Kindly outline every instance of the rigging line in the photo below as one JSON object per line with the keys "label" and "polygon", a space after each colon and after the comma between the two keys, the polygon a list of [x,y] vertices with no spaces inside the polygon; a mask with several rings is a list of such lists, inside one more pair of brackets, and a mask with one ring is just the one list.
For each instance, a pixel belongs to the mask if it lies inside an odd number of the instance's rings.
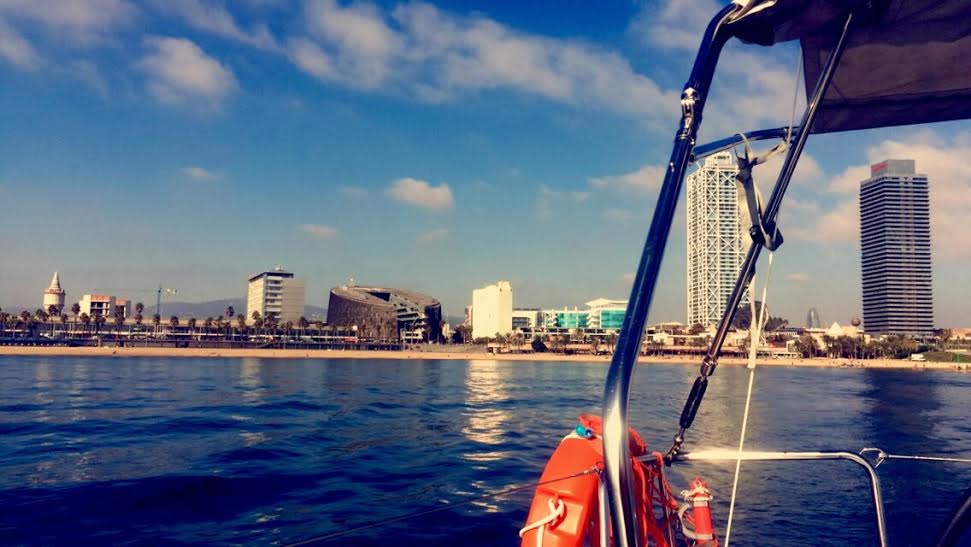
{"label": "rigging line", "polygon": [[397,522],[420,517],[452,509],[479,501],[503,496],[531,488],[535,488],[590,474],[599,474],[602,469],[601,465],[595,465],[571,475],[549,480],[532,483],[525,485],[466,499],[444,506],[426,510],[375,521],[324,535],[310,538],[292,543],[288,543],[283,547],[296,547],[326,541],[364,530]]}
{"label": "rigging line", "polygon": [[761,334],[767,322],[767,293],[773,265],[774,252],[770,252],[768,256],[768,263],[765,282],[763,287],[761,305],[756,319],[754,297],[755,277],[751,280],[749,289],[752,313],[750,322],[749,361],[747,367],[749,371],[749,376],[744,409],[733,481],[728,520],[726,525],[725,540],[725,547],[729,547],[738,485],[740,477],[741,457],[744,447],[754,383],[758,347],[761,340]]}
{"label": "rigging line", "polygon": [[942,457],[936,456],[905,455],[904,455],[886,454],[885,459],[918,460],[927,461],[953,462],[958,463],[971,463],[971,458]]}

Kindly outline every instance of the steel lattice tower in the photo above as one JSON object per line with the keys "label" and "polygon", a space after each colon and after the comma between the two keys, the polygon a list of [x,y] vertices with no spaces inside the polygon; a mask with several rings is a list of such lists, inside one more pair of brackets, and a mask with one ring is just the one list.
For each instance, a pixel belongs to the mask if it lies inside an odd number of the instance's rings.
{"label": "steel lattice tower", "polygon": [[[687,176],[687,314],[689,325],[700,324],[707,327],[718,322],[722,315],[745,257],[749,238],[742,225],[735,180],[738,169],[733,156],[726,152],[709,156],[701,168]],[[748,304],[747,292],[742,302]]]}

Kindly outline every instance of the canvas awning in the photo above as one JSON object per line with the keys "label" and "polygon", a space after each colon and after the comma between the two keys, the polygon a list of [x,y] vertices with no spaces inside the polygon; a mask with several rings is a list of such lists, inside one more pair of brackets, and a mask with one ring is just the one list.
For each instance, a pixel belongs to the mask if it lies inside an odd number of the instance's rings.
{"label": "canvas awning", "polygon": [[842,26],[845,13],[861,6],[874,6],[860,12],[833,81],[821,104],[813,132],[821,133],[971,118],[971,0],[735,0],[741,7],[732,20],[737,36],[744,41],[765,45],[794,40],[801,43],[807,97],[811,92]]}

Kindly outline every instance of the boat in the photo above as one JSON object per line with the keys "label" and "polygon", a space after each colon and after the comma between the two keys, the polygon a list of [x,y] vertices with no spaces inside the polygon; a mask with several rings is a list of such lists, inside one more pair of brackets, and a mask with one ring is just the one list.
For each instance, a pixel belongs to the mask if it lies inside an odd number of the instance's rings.
{"label": "boat", "polygon": [[[626,315],[606,379],[601,416],[581,416],[575,429],[564,438],[549,461],[534,494],[532,506],[520,534],[523,547],[598,545],[625,547],[729,544],[734,494],[725,531],[715,530],[711,518],[712,493],[700,477],[677,496],[666,478],[666,469],[681,462],[735,462],[735,485],[741,461],[844,460],[858,464],[869,480],[873,509],[873,543],[889,546],[878,469],[886,460],[969,461],[939,456],[892,454],[877,448],[861,447],[856,450],[781,452],[744,450],[745,414],[737,448],[684,450],[688,434],[703,399],[734,315],[753,279],[762,252],[778,250],[784,240],[777,219],[787,189],[809,136],[813,135],[971,118],[971,0],[734,0],[717,12],[708,24],[680,100],[681,118],[633,285]],[[681,415],[671,446],[664,452],[649,452],[640,436],[629,427],[628,410],[632,379],[675,210],[688,166],[710,155],[740,147],[738,184],[749,212],[751,244]],[[737,134],[705,144],[696,144],[711,83],[723,46],[732,39],[768,47],[791,41],[799,41],[807,103],[798,124]],[[931,544],[940,546],[971,545],[971,491],[967,490]],[[752,171],[772,153],[786,154],[768,200],[763,200],[752,181]],[[767,140],[779,141],[768,153],[754,156],[749,143]],[[749,402],[756,358],[754,348],[750,351]],[[763,543],[785,542],[776,536]],[[756,331],[761,321],[751,321]]]}

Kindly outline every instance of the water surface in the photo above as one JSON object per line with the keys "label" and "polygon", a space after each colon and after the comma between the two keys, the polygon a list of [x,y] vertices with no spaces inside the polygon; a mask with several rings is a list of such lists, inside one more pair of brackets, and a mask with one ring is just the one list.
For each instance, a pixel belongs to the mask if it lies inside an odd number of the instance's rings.
{"label": "water surface", "polygon": [[[33,545],[62,543],[137,544],[284,544],[415,511],[534,482],[558,441],[574,427],[578,413],[599,411],[605,367],[601,364],[449,361],[0,357],[0,543]],[[845,369],[759,368],[748,436],[749,448],[779,450],[850,449],[876,445],[892,452],[971,456],[970,375],[957,373]],[[866,477],[851,463],[744,464],[732,544],[739,545],[875,545]],[[345,545],[515,545],[532,495],[524,493],[478,502],[425,517],[364,531],[327,543]],[[971,486],[971,465],[890,462],[880,468],[893,544],[926,545],[961,491]],[[656,365],[637,369],[631,413],[632,422],[654,449],[667,449],[696,366]],[[713,379],[686,449],[736,444],[748,371],[724,366]],[[699,473],[712,483],[717,522],[725,523],[733,464],[677,465],[670,475],[677,489]]]}

